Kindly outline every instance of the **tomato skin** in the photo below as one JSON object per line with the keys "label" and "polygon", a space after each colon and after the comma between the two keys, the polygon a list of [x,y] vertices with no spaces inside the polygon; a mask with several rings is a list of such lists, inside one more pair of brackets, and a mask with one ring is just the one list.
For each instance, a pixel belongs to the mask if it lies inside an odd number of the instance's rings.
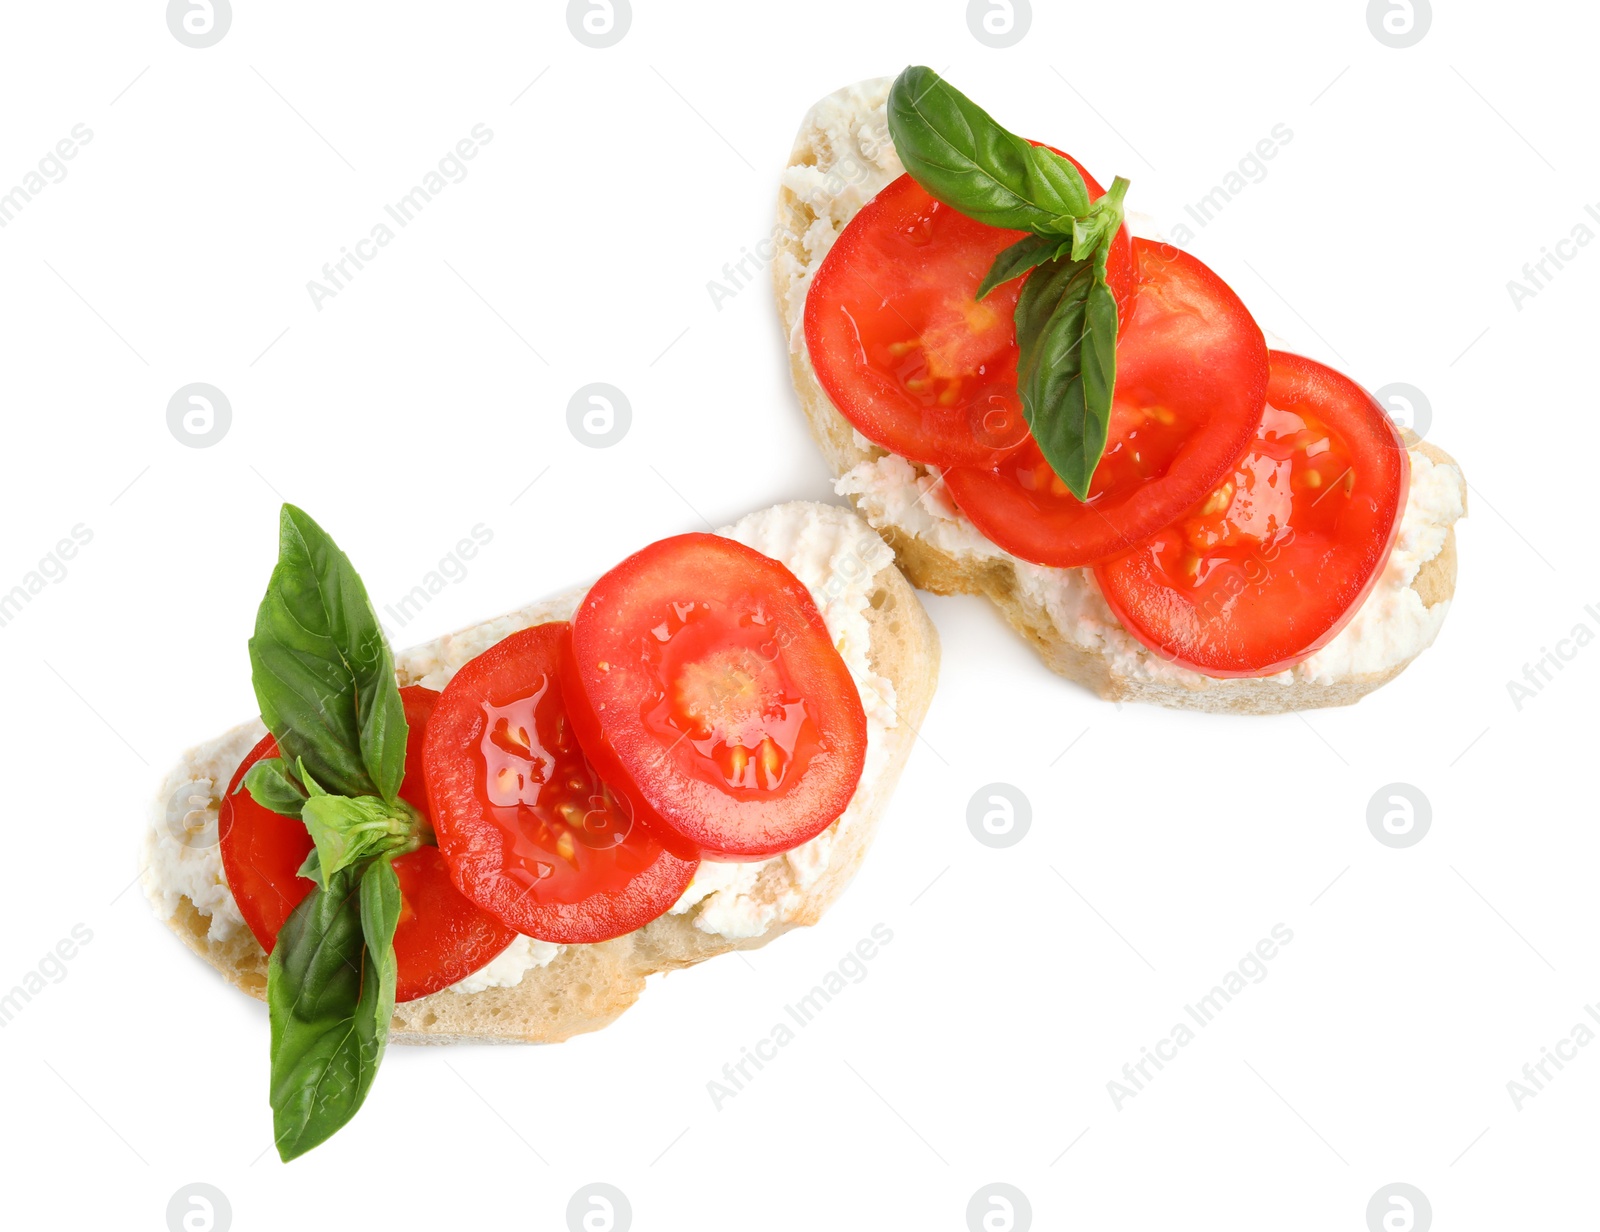
{"label": "tomato skin", "polygon": [[[441,990],[484,966],[508,946],[516,934],[478,910],[456,890],[436,847],[425,846],[392,860],[402,892],[402,909],[394,940],[397,966],[396,1002],[406,1002]],[[315,888],[315,882],[296,874],[314,845],[303,823],[265,809],[239,787],[246,772],[257,761],[278,756],[277,743],[269,733],[251,750],[232,777],[219,814],[219,838],[225,878],[246,922],[260,944],[270,955],[280,930],[298,903]],[[427,796],[420,755],[428,720],[440,694],[413,685],[400,690],[409,729],[406,772],[399,795],[427,815]]]}
{"label": "tomato skin", "polygon": [[1097,568],[1096,577],[1113,612],[1142,643],[1167,660],[1217,678],[1271,675],[1301,662],[1338,636],[1384,572],[1402,520],[1410,479],[1409,453],[1391,421],[1372,397],[1347,377],[1315,361],[1273,351],[1265,410],[1257,437],[1226,481],[1194,509],[1132,552]]}
{"label": "tomato skin", "polygon": [[272,812],[260,805],[240,787],[246,771],[258,761],[278,757],[278,747],[269,733],[251,749],[232,776],[219,811],[219,841],[224,877],[248,927],[269,955],[279,932],[298,903],[316,887],[314,882],[296,874],[314,845],[302,821]]}
{"label": "tomato skin", "polygon": [[[997,255],[1027,233],[986,226],[933,199],[907,174],[889,184],[851,220],[819,267],[806,301],[803,324],[816,377],[840,413],[870,440],[911,460],[943,466],[990,464],[1028,440],[1028,431],[1016,385],[1017,349],[1014,316],[1023,278],[1001,285],[980,303],[974,295]],[[1129,236],[1125,226],[1113,241],[1107,275],[1121,310],[1136,286]],[[1104,190],[1073,160],[1080,169],[1092,200]]]}
{"label": "tomato skin", "polygon": [[806,587],[781,563],[720,535],[690,534],[659,541],[619,564],[592,587],[572,622],[572,650],[564,669],[569,710],[584,749],[613,788],[631,799],[639,817],[679,851],[721,861],[760,860],[793,848],[823,832],[846,809],[859,783],[866,752],[866,720],[859,693]]}
{"label": "tomato skin", "polygon": [[1077,500],[1053,474],[1033,440],[990,467],[953,467],[943,474],[953,500],[984,535],[1016,557],[1053,568],[1092,565],[1120,555],[1170,523],[1221,481],[1248,445],[1260,420],[1268,378],[1267,349],[1261,330],[1236,294],[1206,266],[1171,245],[1135,238],[1132,249],[1140,281],[1117,348],[1116,387],[1106,447],[1085,502]]}
{"label": "tomato skin", "polygon": [[426,845],[391,861],[402,893],[402,909],[394,940],[397,965],[396,1001],[405,1002],[442,990],[485,966],[514,941],[517,933],[475,906],[455,885],[439,847]]}
{"label": "tomato skin", "polygon": [[424,756],[439,848],[460,891],[487,912],[525,935],[556,943],[594,943],[631,932],[665,913],[689,886],[699,861],[676,857],[601,781],[578,744],[559,672],[570,638],[566,622],[552,622],[516,632],[464,666],[447,687],[429,729]]}

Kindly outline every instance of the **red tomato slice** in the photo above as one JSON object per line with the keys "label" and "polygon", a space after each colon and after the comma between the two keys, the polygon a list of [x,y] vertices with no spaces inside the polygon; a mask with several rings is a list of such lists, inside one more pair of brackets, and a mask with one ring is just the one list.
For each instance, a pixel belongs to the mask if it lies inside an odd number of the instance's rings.
{"label": "red tomato slice", "polygon": [[425,757],[439,845],[463,894],[515,930],[549,942],[594,943],[630,932],[663,914],[685,892],[698,863],[672,855],[646,826],[636,825],[628,802],[612,793],[586,758],[569,714],[559,673],[570,626],[555,621],[515,633],[464,666],[446,688],[429,730]]}
{"label": "red tomato slice", "polygon": [[1095,570],[1106,599],[1120,620],[1143,643],[1170,661],[1216,677],[1268,675],[1294,665],[1327,644],[1346,624],[1382,573],[1398,532],[1409,486],[1409,455],[1389,418],[1369,394],[1339,372],[1299,356],[1272,351],[1267,404],[1256,439],[1228,478],[1196,508],[1131,553]]}
{"label": "red tomato slice", "polygon": [[254,746],[233,775],[219,811],[219,838],[224,877],[244,919],[261,946],[270,954],[277,935],[296,905],[316,887],[314,881],[296,875],[314,845],[302,821],[267,810],[240,788],[246,771],[257,762],[278,756],[277,744],[270,733]]}
{"label": "red tomato slice", "polygon": [[[911,460],[945,466],[990,464],[1029,438],[1016,385],[1017,349],[1013,319],[1022,279],[1004,284],[979,303],[974,295],[997,255],[1027,233],[986,226],[933,199],[907,174],[888,185],[850,221],[817,271],[805,305],[805,331],[811,360],[819,381],[840,413],[870,440]],[[1135,286],[1129,236],[1124,226],[1113,244],[1107,277],[1120,306]],[[1075,162],[1081,172],[1092,199],[1104,190]]]}
{"label": "red tomato slice", "polygon": [[[479,910],[456,890],[437,847],[425,846],[392,860],[402,894],[402,909],[394,940],[397,964],[396,1001],[409,1001],[440,990],[483,967],[509,945],[516,934]],[[224,876],[248,926],[268,954],[293,908],[315,888],[315,883],[296,874],[314,845],[302,822],[267,810],[238,788],[247,770],[257,761],[278,756],[275,740],[269,734],[251,750],[232,778],[218,818]],[[428,807],[421,752],[426,728],[440,693],[414,686],[401,689],[409,730],[406,773],[399,795],[427,815]]]}
{"label": "red tomato slice", "polygon": [[1043,565],[1069,568],[1114,558],[1170,523],[1223,479],[1249,443],[1260,420],[1268,374],[1266,345],[1261,331],[1234,291],[1198,260],[1169,245],[1136,238],[1132,246],[1140,281],[1118,344],[1116,386],[1105,452],[1093,477],[1088,501],[1080,503],[1054,474],[1033,440],[991,467],[952,467],[944,476],[954,501],[984,535],[1017,557]]}
{"label": "red tomato slice", "polygon": [[593,586],[573,621],[566,692],[580,743],[613,787],[631,798],[639,815],[683,849],[726,860],[756,860],[793,848],[825,830],[847,807],[860,779],[866,750],[866,721],[858,690],[805,586],[783,565],[728,538],[691,533],[660,541],[622,562]]}

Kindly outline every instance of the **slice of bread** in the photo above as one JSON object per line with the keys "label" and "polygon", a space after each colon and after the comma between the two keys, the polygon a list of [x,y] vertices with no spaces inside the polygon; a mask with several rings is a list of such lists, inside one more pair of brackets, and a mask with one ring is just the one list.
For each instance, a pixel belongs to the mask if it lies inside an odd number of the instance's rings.
{"label": "slice of bread", "polygon": [[[447,990],[397,1006],[389,1039],[398,1043],[554,1042],[607,1025],[639,998],[650,975],[695,964],[731,950],[756,948],[796,926],[815,924],[844,889],[865,856],[934,694],[939,660],[938,633],[876,533],[846,507],[798,502],[769,512],[811,519],[839,546],[826,560],[829,586],[836,575],[859,566],[867,640],[868,680],[857,679],[869,712],[869,741],[882,740],[880,749],[869,748],[867,770],[846,813],[825,833],[826,863],[819,876],[798,878],[786,855],[764,863],[739,903],[767,922],[751,935],[729,936],[703,928],[700,904],[662,916],[639,930],[604,943],[564,946],[553,960],[525,972],[518,984],[470,992]],[[238,918],[203,836],[208,822],[214,849],[215,812],[230,775],[265,729],[255,721],[188,753],[162,784],[146,844],[146,889],[158,912],[185,943],[239,989],[264,1000],[268,957]],[[396,655],[400,684],[426,683],[437,689],[463,663],[515,631],[548,620],[569,619],[584,595],[582,588]],[[874,702],[889,718],[874,727]],[[173,834],[180,835],[177,846],[156,851]],[[158,858],[169,871],[152,877]],[[794,552],[816,555],[799,541]]]}
{"label": "slice of bread", "polygon": [[806,345],[802,316],[813,272],[859,208],[903,171],[888,135],[885,108],[890,81],[885,77],[846,87],[820,100],[803,121],[780,185],[772,267],[777,304],[789,347],[792,381],[813,434],[848,497],[894,548],[900,569],[918,587],[940,594],[969,593],[988,597],[1051,669],[1112,701],[1141,701],[1203,711],[1262,714],[1349,704],[1398,675],[1438,632],[1456,585],[1455,521],[1466,511],[1466,484],[1449,455],[1405,432],[1414,472],[1406,517],[1388,569],[1347,628],[1325,648],[1292,670],[1261,678],[1217,679],[1171,665],[1136,641],[1112,614],[1089,569],[1049,569],[1016,559],[983,538],[949,498],[935,469],[901,460],[865,439],[840,415],[818,382]]}

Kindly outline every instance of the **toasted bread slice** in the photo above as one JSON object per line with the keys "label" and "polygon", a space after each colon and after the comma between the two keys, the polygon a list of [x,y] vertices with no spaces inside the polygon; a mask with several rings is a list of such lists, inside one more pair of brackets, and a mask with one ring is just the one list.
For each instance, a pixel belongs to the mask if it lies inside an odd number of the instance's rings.
{"label": "toasted bread slice", "polygon": [[[796,561],[787,561],[815,593],[847,574],[859,574],[867,641],[868,678],[856,677],[870,716],[867,770],[845,815],[799,852],[809,853],[799,864],[788,855],[737,870],[759,870],[735,900],[749,926],[718,932],[704,928],[707,899],[680,906],[637,931],[604,943],[564,946],[552,960],[524,972],[519,983],[469,992],[448,989],[396,1007],[390,1039],[400,1043],[554,1042],[607,1025],[639,998],[649,975],[688,966],[731,950],[757,948],[795,926],[814,924],[845,888],[866,854],[935,692],[939,658],[938,634],[878,535],[846,507],[800,502],[770,510],[810,528],[811,542],[793,544],[794,554],[815,561],[820,537],[824,572],[809,578]],[[157,910],[184,942],[238,988],[264,1000],[268,959],[233,908],[215,851],[215,813],[232,772],[265,730],[254,721],[186,754],[162,784],[145,844],[145,888]],[[461,665],[511,633],[544,621],[569,619],[585,593],[583,588],[395,655],[400,683],[440,687]],[[771,539],[751,545],[782,559]],[[703,875],[715,874],[733,872],[728,866],[702,865]],[[749,541],[741,531],[758,513],[724,533]],[[874,721],[875,707],[888,717]]]}
{"label": "toasted bread slice", "polygon": [[1349,704],[1398,675],[1438,632],[1456,585],[1455,521],[1466,512],[1466,486],[1458,465],[1441,450],[1405,432],[1414,472],[1406,516],[1388,569],[1348,626],[1329,645],[1293,669],[1262,678],[1217,679],[1171,665],[1136,641],[1112,614],[1089,569],[1050,569],[1019,560],[985,539],[950,500],[935,469],[899,459],[865,439],[840,415],[818,382],[806,347],[803,314],[813,272],[860,207],[903,171],[888,134],[885,112],[889,78],[849,85],[818,102],[802,123],[780,186],[772,268],[778,308],[789,345],[791,374],[802,410],[844,493],[893,546],[899,566],[914,585],[938,594],[970,593],[988,597],[1051,669],[1113,701],[1141,701],[1204,711],[1261,714]]}

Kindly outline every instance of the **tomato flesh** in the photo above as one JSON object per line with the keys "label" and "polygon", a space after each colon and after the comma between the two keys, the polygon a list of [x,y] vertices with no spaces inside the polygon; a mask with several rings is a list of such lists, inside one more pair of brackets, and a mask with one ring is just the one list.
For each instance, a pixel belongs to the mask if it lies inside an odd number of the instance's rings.
{"label": "tomato flesh", "polygon": [[758,860],[795,847],[826,829],[849,806],[866,758],[866,723],[860,695],[807,589],[784,565],[734,541],[714,535],[691,534],[660,541],[622,562],[591,589],[573,622],[566,691],[581,744],[615,789],[631,798],[638,816],[679,850],[721,860]]}
{"label": "tomato flesh", "polygon": [[639,825],[630,802],[612,791],[600,777],[579,744],[558,670],[568,646],[569,625],[555,621],[515,633],[464,666],[446,688],[429,730],[425,757],[439,847],[463,894],[512,929],[543,940],[564,943],[594,943],[632,931],[664,913],[686,890],[698,863],[673,855],[647,827]]}
{"label": "tomato flesh", "polygon": [[[980,302],[975,293],[999,253],[1027,233],[986,226],[933,199],[907,174],[888,185],[852,219],[816,272],[803,315],[809,353],[819,381],[838,410],[868,439],[911,460],[943,466],[990,464],[1029,439],[1018,391],[1014,314],[1023,279],[1005,283]],[[1120,306],[1135,286],[1128,232],[1124,227],[1113,242],[1107,276]],[[1091,200],[1104,194],[1099,185],[1083,171]]]}
{"label": "tomato flesh", "polygon": [[1135,238],[1132,249],[1140,280],[1117,349],[1117,374],[1106,446],[1084,502],[1076,499],[1054,473],[1031,438],[1023,447],[989,467],[951,467],[943,477],[956,504],[985,536],[1014,555],[1037,564],[1060,567],[1096,564],[1125,552],[1172,521],[1224,479],[1251,439],[1259,422],[1267,381],[1267,348],[1259,327],[1233,291],[1202,263],[1170,245]]}
{"label": "tomato flesh", "polygon": [[1368,393],[1340,373],[1302,357],[1272,351],[1266,406],[1255,439],[1229,476],[1197,506],[1130,554],[1097,568],[1097,578],[1114,613],[1140,641],[1168,660],[1215,677],[1265,675],[1291,667],[1325,645],[1345,626],[1383,572],[1400,525],[1409,486],[1409,456],[1389,418]]}
{"label": "tomato flesh", "polygon": [[[396,1000],[403,1003],[440,990],[483,967],[508,946],[516,934],[476,908],[457,891],[437,847],[425,846],[392,860],[403,899],[394,941],[397,967]],[[224,876],[246,922],[262,947],[270,954],[284,922],[316,883],[297,874],[314,845],[302,821],[266,809],[239,787],[247,770],[258,761],[279,756],[276,742],[269,734],[251,750],[231,779],[219,816],[219,832]],[[425,732],[440,694],[414,685],[400,690],[409,727],[406,770],[399,795],[427,816],[429,812],[422,756]]]}

